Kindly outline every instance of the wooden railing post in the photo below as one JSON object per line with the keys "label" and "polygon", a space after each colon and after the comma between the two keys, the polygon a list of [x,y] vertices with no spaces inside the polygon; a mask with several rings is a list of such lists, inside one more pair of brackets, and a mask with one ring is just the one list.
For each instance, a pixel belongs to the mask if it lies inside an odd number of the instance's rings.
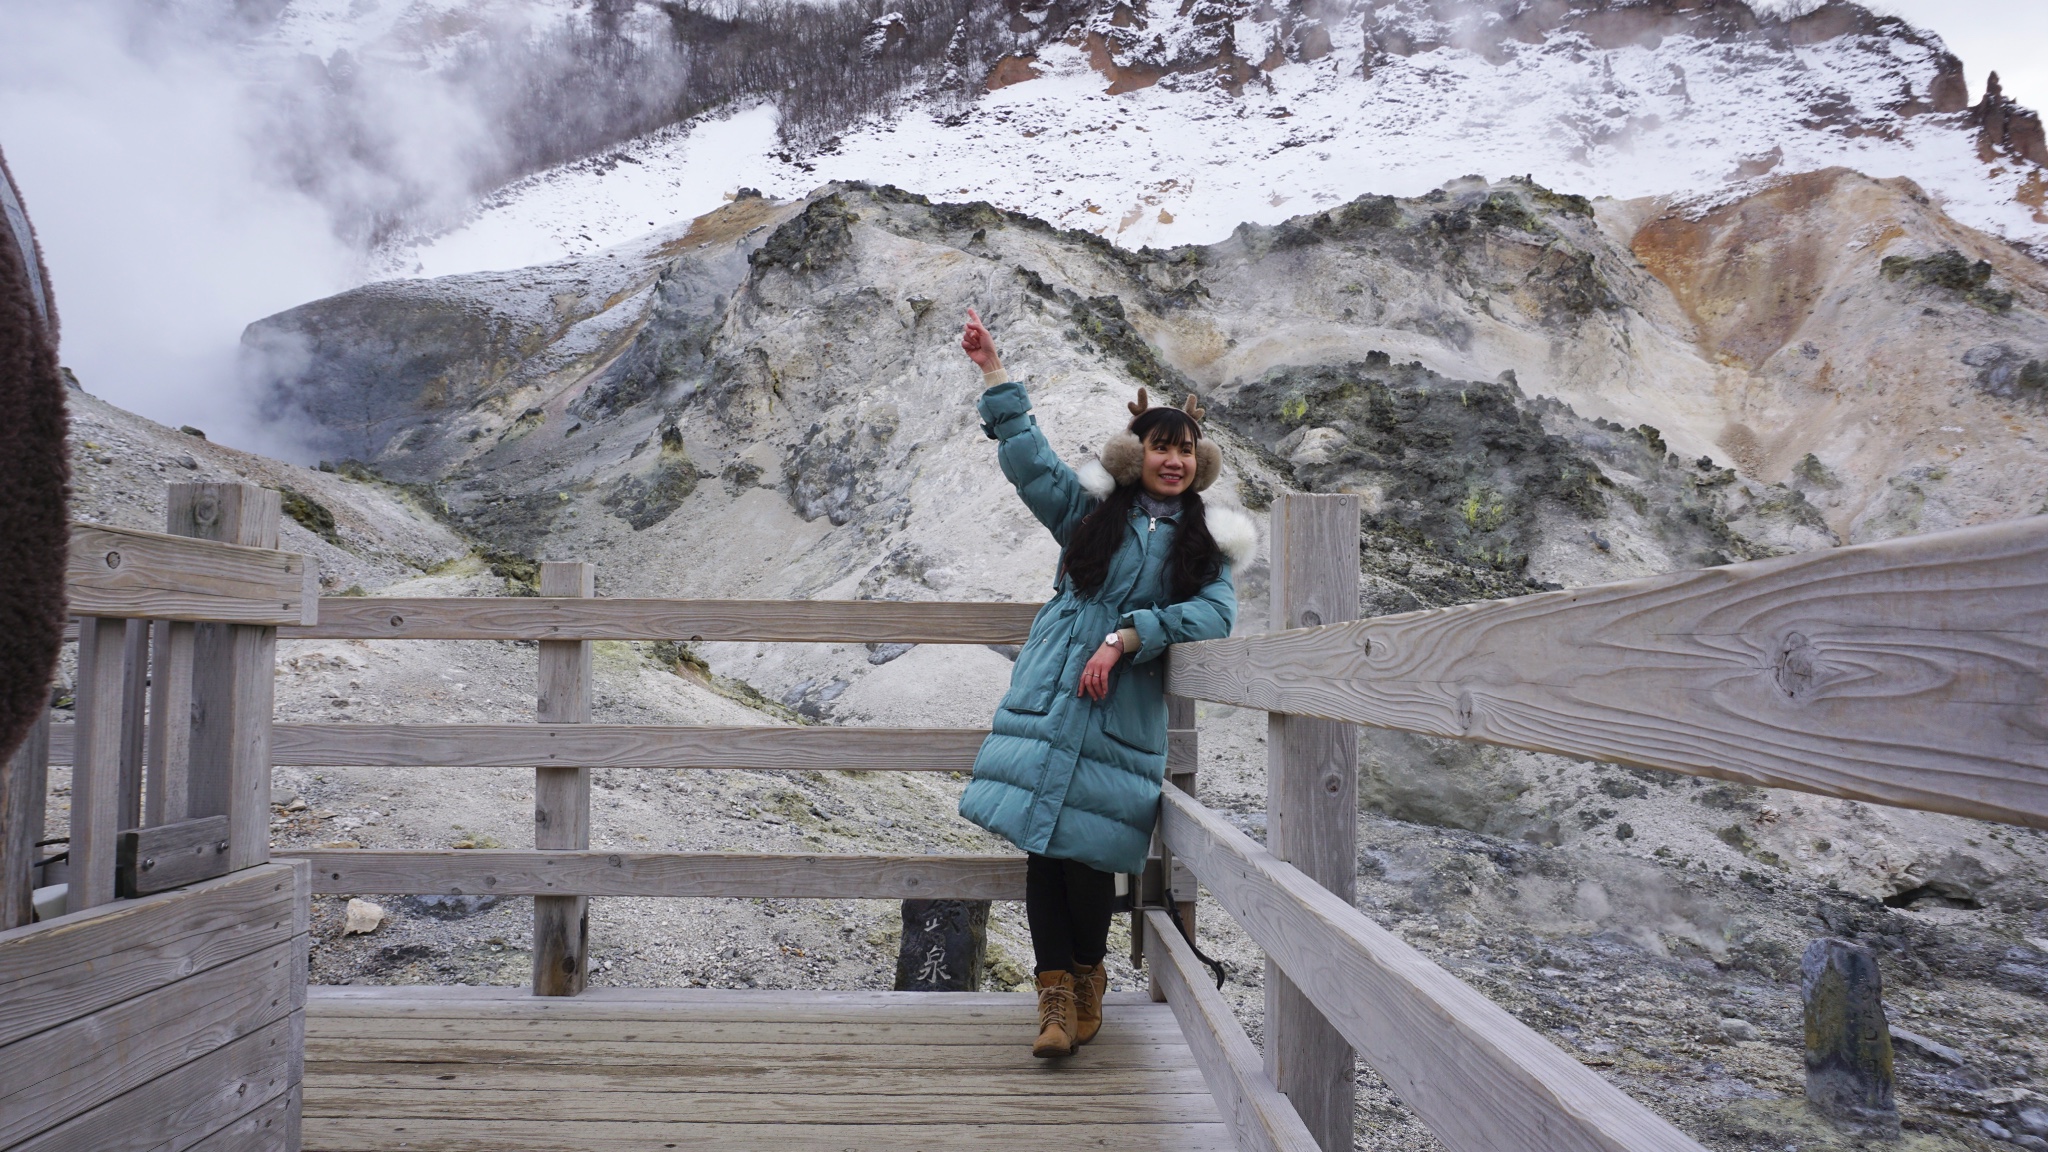
{"label": "wooden railing post", "polygon": [[115,868],[121,804],[126,636],[126,620],[85,616],[79,622],[77,675],[74,692],[75,735],[70,817],[67,912],[76,912],[110,902],[115,898]]}
{"label": "wooden railing post", "polygon": [[197,624],[158,620],[153,624],[151,642],[152,668],[149,683],[149,717],[143,825],[154,826],[184,821],[189,815],[190,755],[192,734],[194,649]]}
{"label": "wooden railing post", "polygon": [[[1269,715],[1267,848],[1348,903],[1355,899],[1357,734],[1353,725],[1277,713]],[[1274,502],[1270,545],[1272,628],[1286,630],[1356,619],[1358,613],[1360,504],[1354,495],[1289,494]],[[1270,958],[1265,972],[1265,1062],[1274,1084],[1287,1095],[1324,1152],[1353,1148],[1355,1060],[1352,1048]]]}
{"label": "wooden railing post", "polygon": [[39,851],[35,845],[44,833],[49,751],[48,697],[45,693],[42,712],[12,757],[0,765],[0,933],[32,922],[33,869]]}
{"label": "wooden railing post", "polygon": [[[1194,700],[1169,693],[1165,697],[1168,712],[1165,784],[1195,796],[1198,753]],[[1166,891],[1144,894],[1148,901],[1154,898],[1162,902],[1172,895],[1187,939],[1192,943],[1195,937],[1196,880],[1191,872],[1173,858],[1159,831],[1155,828],[1152,852],[1160,858],[1159,876]],[[1144,912],[1137,906],[1132,913],[1133,964],[1144,960]],[[1168,988],[1147,962],[1149,995],[1154,1002],[1165,1002]]]}
{"label": "wooden railing post", "polygon": [[[533,993],[542,996],[574,996],[587,984],[588,896],[535,896],[532,939]],[[535,849],[588,849],[590,778],[588,767],[536,767],[535,816]],[[547,724],[589,723],[591,710],[591,642],[540,640],[538,719]],[[583,562],[543,562],[540,574],[540,594],[544,597],[594,597],[594,565]]]}
{"label": "wooden railing post", "polygon": [[[1196,728],[1196,702],[1190,698],[1169,693],[1166,697],[1168,712],[1168,732],[1166,782],[1190,796],[1197,796],[1196,776],[1199,762],[1198,732]],[[1177,905],[1185,935],[1192,943],[1196,927],[1196,880],[1187,867],[1174,861],[1170,852],[1165,853],[1166,871]]]}
{"label": "wooden railing post", "polygon": [[[194,629],[186,816],[225,815],[228,819],[228,868],[232,871],[268,861],[276,627],[203,623]],[[168,486],[167,533],[273,550],[279,546],[281,499],[279,492],[251,484],[183,483]],[[159,723],[180,724],[178,715],[159,715]]]}
{"label": "wooden railing post", "polygon": [[149,679],[151,626],[146,619],[128,619],[125,628],[121,729],[120,791],[118,825],[122,829],[137,828],[144,822],[142,805],[147,693]]}

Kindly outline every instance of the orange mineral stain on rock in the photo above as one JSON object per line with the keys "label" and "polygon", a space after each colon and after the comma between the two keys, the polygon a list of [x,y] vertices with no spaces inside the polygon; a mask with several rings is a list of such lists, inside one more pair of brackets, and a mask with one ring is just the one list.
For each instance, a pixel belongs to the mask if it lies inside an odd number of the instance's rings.
{"label": "orange mineral stain on rock", "polygon": [[1035,66],[1035,57],[1028,55],[1005,55],[992,68],[985,83],[986,90],[992,92],[1013,85],[1039,78],[1041,74]]}

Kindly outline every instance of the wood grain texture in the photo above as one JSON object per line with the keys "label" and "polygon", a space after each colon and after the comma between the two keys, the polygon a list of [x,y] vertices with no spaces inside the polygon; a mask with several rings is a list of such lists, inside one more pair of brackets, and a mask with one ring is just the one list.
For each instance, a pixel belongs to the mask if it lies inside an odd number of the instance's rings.
{"label": "wood grain texture", "polygon": [[[686,1076],[690,1090],[705,1093],[745,1092],[783,1095],[860,1093],[874,1098],[946,1094],[967,1097],[979,1094],[1029,1095],[1046,1090],[1047,1073],[1014,1061],[1015,1043],[992,1049],[995,1060],[979,1059],[963,1069],[955,1051],[951,1067],[909,1069],[895,1062],[899,1053],[916,1049],[872,1048],[874,1065],[900,1073],[882,1078],[848,1060],[846,1049],[817,1049],[818,1058],[808,1062],[768,1061],[724,1048],[725,1062],[706,1067],[626,1066],[562,1063],[532,1066],[443,1062],[410,1051],[411,1060],[369,1061],[319,1060],[309,1065],[307,1074],[328,1091],[363,1094],[412,1086],[448,1091],[475,1088],[532,1086],[554,1094],[636,1092]],[[1148,1096],[1208,1094],[1207,1084],[1198,1068],[1171,1065],[1179,1045],[1146,1053],[1143,1059],[1097,1062],[1091,1045],[1087,1091],[1099,1095]]]}
{"label": "wood grain texture", "polygon": [[[1046,1128],[1040,1124],[922,1124],[911,1122],[864,1124],[855,1134],[840,1124],[699,1124],[686,1121],[642,1122],[627,1120],[567,1123],[481,1119],[465,1121],[369,1118],[306,1118],[305,1152],[386,1152],[399,1146],[445,1152],[653,1152],[672,1146],[692,1152],[928,1152],[935,1149],[973,1149],[977,1152],[1046,1152]],[[1231,1152],[1230,1135],[1221,1123],[1165,1122],[1112,1124],[1058,1129],[1060,1150],[1127,1152]]]}
{"label": "wood grain texture", "polygon": [[1164,913],[1153,909],[1144,914],[1148,956],[1197,1064],[1201,1069],[1215,1103],[1241,1152],[1316,1152],[1320,1145],[1262,1069],[1262,1058],[1178,930]]}
{"label": "wood grain texture", "polygon": [[173,823],[189,817],[190,765],[196,625],[188,622],[158,621],[152,624],[152,672],[149,690],[149,733],[145,760],[144,823],[150,825]]}
{"label": "wood grain texture", "polygon": [[[500,1043],[526,1045],[579,1043],[601,1035],[606,1043],[669,1042],[685,1036],[693,1043],[800,1045],[818,1047],[971,1047],[1013,1045],[1036,1035],[1035,1022],[1020,1011],[1004,1019],[965,1021],[930,1021],[899,1010],[853,1021],[708,1019],[697,1013],[666,1015],[644,1012],[629,1020],[561,1016],[542,1020],[503,1018],[319,1018],[309,1030],[309,1037],[322,1041],[352,1038],[415,1043],[421,1052],[432,1054],[442,1042]],[[1172,1016],[1149,1016],[1140,1021],[1127,1021],[1099,1036],[1103,1051],[1125,1046],[1179,1043],[1182,1031]]]}
{"label": "wood grain texture", "polygon": [[150,665],[150,621],[130,618],[126,621],[123,654],[123,680],[120,796],[118,826],[125,829],[138,827],[142,822],[143,761],[147,734],[147,699]]}
{"label": "wood grain texture", "polygon": [[[1357,803],[1357,747],[1355,726],[1323,719],[1274,713],[1268,717],[1268,849],[1349,904],[1355,896]],[[1270,536],[1272,628],[1278,630],[1334,624],[1357,618],[1359,597],[1359,498],[1351,495],[1285,494],[1274,501]],[[1325,1152],[1347,1152],[1352,1147],[1356,1066],[1352,1048],[1270,959],[1265,972],[1265,1069]]]}
{"label": "wood grain texture", "polygon": [[301,935],[308,930],[311,866],[301,860],[242,871],[177,892],[157,895],[97,910],[76,912],[28,926],[0,932],[0,1000],[14,997],[11,984],[40,974],[90,963],[144,944],[175,939],[189,932],[210,932],[228,928],[253,931],[263,916],[251,910],[279,901],[292,901],[293,931]]}
{"label": "wood grain texture", "polygon": [[1344,901],[1261,847],[1197,802],[1168,790],[1161,813],[1168,840],[1218,901],[1452,1152],[1702,1152],[1702,1147]]}
{"label": "wood grain texture", "polygon": [[[316,1014],[316,1029],[338,1034],[352,1027],[381,1028],[383,1020],[526,1021],[584,1020],[611,1023],[658,1020],[688,1025],[721,1021],[860,1022],[893,1017],[944,1023],[1010,1021],[1021,1027],[1035,1027],[1035,996],[1013,993],[914,993],[789,989],[753,990],[659,987],[597,987],[574,999],[535,999],[520,986],[314,985],[308,989],[308,1009]],[[1108,992],[1104,1002],[1112,1007],[1147,1003],[1138,993]]]}
{"label": "wood grain texture", "polygon": [[66,586],[72,614],[192,621],[220,621],[250,624],[298,624],[303,616],[305,558],[298,554],[76,522],[72,524]]}
{"label": "wood grain texture", "polygon": [[2003,523],[1645,579],[1290,632],[1175,646],[1170,655],[1169,689],[1200,699],[2048,828],[2048,539],[2048,516]]}
{"label": "wood grain texture", "polygon": [[126,899],[167,891],[227,873],[228,867],[228,822],[225,815],[190,819],[173,824],[121,831],[117,843],[117,894]]}
{"label": "wood grain texture", "polygon": [[326,597],[319,602],[319,624],[309,627],[285,627],[283,637],[332,639],[671,640],[856,643],[1022,644],[1040,604],[996,602],[816,601],[531,598],[358,598]]}
{"label": "wood grain texture", "polygon": [[[350,1036],[309,1038],[320,1056],[320,1068],[362,1071],[366,1065],[395,1062],[410,1063],[426,1058],[440,1063],[524,1067],[540,1073],[571,1068],[621,1074],[709,1075],[743,1069],[838,1071],[866,1061],[904,1076],[955,1072],[994,1061],[1007,1065],[1018,1057],[1020,1039],[1014,1033],[1001,1042],[944,1045],[912,1044],[877,1045],[750,1042],[744,1045],[682,1040],[583,1040],[569,1048],[558,1040],[442,1038],[425,1054],[416,1040]],[[1106,1032],[1090,1043],[1086,1067],[1095,1072],[1121,1072],[1170,1064],[1191,1067],[1185,1042],[1177,1038],[1163,1042],[1113,1041]],[[1021,1037],[1027,1055],[1036,1028]]]}
{"label": "wood grain texture", "polygon": [[556,724],[463,725],[278,724],[273,731],[273,755],[279,764],[310,766],[491,767],[535,763],[610,768],[682,768],[821,771],[969,771],[987,731],[983,729],[910,729],[816,726],[795,727]]}
{"label": "wood grain texture", "polygon": [[185,1152],[302,1152],[301,1114],[302,1092],[295,1086],[273,1098],[190,1148]]}
{"label": "wood grain texture", "polygon": [[1022,856],[935,855],[917,856],[487,850],[355,850],[280,851],[279,858],[304,858],[313,864],[313,891],[324,894],[445,894],[756,897],[1022,899],[1024,864]]}
{"label": "wood grain texture", "polygon": [[11,757],[0,763],[0,932],[32,922],[33,867],[41,850],[36,847],[44,828],[51,726],[45,709]]}
{"label": "wood grain texture", "polygon": [[[532,915],[532,989],[536,996],[576,996],[587,985],[588,895],[535,896]],[[546,850],[589,848],[590,768],[572,761],[540,764],[535,769],[534,847]],[[591,709],[592,671],[591,641],[545,640],[539,643],[537,717],[548,724],[575,726],[589,723]],[[574,561],[542,563],[539,592],[545,597],[589,598],[595,596],[595,565]]]}
{"label": "wood grain texture", "polygon": [[[1086,1086],[1044,1083],[1039,1094],[938,1094],[876,1096],[865,1093],[803,1093],[784,1096],[750,1092],[718,1093],[655,1088],[588,1095],[536,1091],[533,1085],[503,1088],[390,1087],[377,1092],[366,1109],[357,1094],[315,1086],[305,1093],[308,1117],[347,1117],[368,1111],[381,1117],[463,1121],[487,1117],[493,1120],[586,1123],[629,1119],[635,1123],[688,1122],[697,1125],[831,1125],[854,1129],[874,1124],[902,1123],[910,1115],[927,1124],[1037,1125],[1045,1129],[1048,1144],[1063,1144],[1073,1125],[1121,1125],[1130,1123],[1134,1103],[1130,1094],[1090,1092]],[[1148,1113],[1180,1114],[1212,1108],[1207,1091],[1190,1095],[1154,1095],[1143,1102]]]}
{"label": "wood grain texture", "polygon": [[[1027,1053],[1036,1029],[1035,998],[1026,995],[863,992],[729,992],[700,989],[595,989],[573,999],[534,998],[517,989],[349,988],[319,988],[308,998],[307,1148],[625,1149],[890,1150],[1066,1148],[1216,1150],[1232,1147],[1170,1011],[1129,993],[1111,994],[1101,1039],[1072,1061],[1033,1061]],[[970,1042],[977,1031],[994,1042]]]}
{"label": "wood grain texture", "polygon": [[8,1086],[7,1107],[0,1111],[0,1147],[17,1142],[90,1110],[299,1009],[305,978],[305,941],[298,937],[0,1048],[0,1083]]}
{"label": "wood grain texture", "polygon": [[86,616],[80,620],[79,656],[75,693],[76,736],[71,809],[68,910],[76,911],[94,908],[115,899],[116,836],[119,828],[126,621]]}
{"label": "wood grain texture", "polygon": [[69,915],[0,936],[0,1001],[9,1007],[0,1017],[0,1044],[7,1044],[72,1019],[110,1007],[307,933],[310,870],[302,863],[248,869],[186,889]]}
{"label": "wood grain texture", "polygon": [[171,535],[240,545],[272,551],[280,546],[281,514],[281,492],[252,484],[236,482],[188,482],[167,484],[166,532]]}
{"label": "wood grain texture", "polygon": [[44,1132],[8,1152],[179,1152],[198,1144],[292,1090],[299,1075],[298,1053],[303,1047],[303,1013],[291,1013]]}
{"label": "wood grain texture", "polygon": [[[270,743],[273,720],[276,628],[268,625],[209,623],[195,631],[195,664],[188,792],[188,816],[226,815],[229,819],[229,868],[238,869],[261,863],[269,858],[268,820],[272,763]],[[281,497],[275,491],[248,484],[172,484],[167,509],[167,527],[174,536],[190,536],[257,550],[277,548]]]}

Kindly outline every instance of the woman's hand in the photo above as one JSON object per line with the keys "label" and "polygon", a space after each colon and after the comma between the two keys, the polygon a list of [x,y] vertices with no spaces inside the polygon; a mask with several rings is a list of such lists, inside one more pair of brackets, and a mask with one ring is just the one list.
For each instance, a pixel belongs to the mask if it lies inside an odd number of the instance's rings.
{"label": "woman's hand", "polygon": [[992,372],[1001,368],[992,337],[973,308],[969,308],[961,342],[962,349],[984,374]]}
{"label": "woman's hand", "polygon": [[1092,700],[1100,700],[1106,697],[1109,691],[1111,672],[1123,655],[1122,646],[1104,642],[1091,657],[1082,672],[1079,684],[1079,695]]}

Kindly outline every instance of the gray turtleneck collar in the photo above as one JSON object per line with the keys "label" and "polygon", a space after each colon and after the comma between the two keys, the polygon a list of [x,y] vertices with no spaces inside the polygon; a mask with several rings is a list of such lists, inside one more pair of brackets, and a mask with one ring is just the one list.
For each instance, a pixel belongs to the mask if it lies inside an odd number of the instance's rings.
{"label": "gray turtleneck collar", "polygon": [[1157,519],[1177,516],[1181,512],[1182,504],[1180,497],[1176,496],[1160,499],[1141,489],[1137,496],[1137,504],[1150,518]]}

